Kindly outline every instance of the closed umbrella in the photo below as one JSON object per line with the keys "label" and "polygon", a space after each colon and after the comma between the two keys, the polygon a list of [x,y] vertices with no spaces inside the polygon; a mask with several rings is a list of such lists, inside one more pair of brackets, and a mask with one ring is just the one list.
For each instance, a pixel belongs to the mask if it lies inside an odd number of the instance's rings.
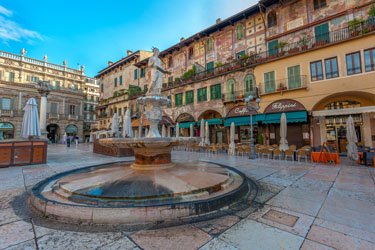
{"label": "closed umbrella", "polygon": [[30,98],[27,102],[25,107],[24,108],[24,114],[21,129],[21,137],[24,138],[28,139],[31,137],[37,137],[41,136],[41,133],[39,120],[37,103],[35,99],[34,98]]}
{"label": "closed umbrella", "polygon": [[115,137],[117,137],[119,130],[118,121],[118,117],[117,113],[114,113],[112,120],[111,132],[115,134]]}
{"label": "closed umbrella", "polygon": [[235,155],[235,141],[234,143],[235,137],[235,126],[234,122],[232,122],[230,128],[230,141],[228,153],[230,155]]}
{"label": "closed umbrella", "polygon": [[179,124],[177,121],[176,126],[176,138],[179,138],[179,131],[180,133],[179,128]]}
{"label": "closed umbrella", "polygon": [[206,122],[205,131],[205,145],[210,145],[209,134],[209,126],[208,122]]}
{"label": "closed umbrella", "polygon": [[347,149],[347,154],[349,158],[356,161],[357,159],[358,161],[358,151],[356,143],[358,142],[358,140],[354,125],[354,122],[352,116],[349,116],[346,123],[346,135],[347,141],[348,143],[346,147]]}
{"label": "closed umbrella", "polygon": [[133,132],[131,122],[130,110],[128,109],[127,109],[124,116],[123,129],[123,137],[133,137]]}
{"label": "closed umbrella", "polygon": [[194,124],[190,124],[190,137],[193,137],[194,134],[193,125]]}
{"label": "closed umbrella", "polygon": [[200,142],[199,146],[204,146],[205,140],[204,141],[205,130],[205,126],[204,119],[201,120],[200,129]]}
{"label": "closed umbrella", "polygon": [[287,138],[286,140],[287,134],[287,123],[286,114],[284,113],[282,113],[280,120],[280,138],[279,149],[282,151],[288,150],[289,148]]}
{"label": "closed umbrella", "polygon": [[89,143],[92,143],[93,141],[93,133],[91,131],[89,139]]}
{"label": "closed umbrella", "polygon": [[162,126],[162,137],[166,137],[166,128],[164,124]]}

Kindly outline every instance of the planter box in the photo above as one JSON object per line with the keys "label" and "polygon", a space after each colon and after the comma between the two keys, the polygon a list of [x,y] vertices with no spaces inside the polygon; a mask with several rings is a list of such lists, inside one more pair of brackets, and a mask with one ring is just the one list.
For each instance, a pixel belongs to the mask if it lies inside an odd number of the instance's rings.
{"label": "planter box", "polygon": [[134,156],[134,153],[132,149],[123,148],[111,147],[107,147],[100,144],[99,144],[98,140],[95,140],[93,146],[93,152],[99,154],[117,157],[121,157]]}

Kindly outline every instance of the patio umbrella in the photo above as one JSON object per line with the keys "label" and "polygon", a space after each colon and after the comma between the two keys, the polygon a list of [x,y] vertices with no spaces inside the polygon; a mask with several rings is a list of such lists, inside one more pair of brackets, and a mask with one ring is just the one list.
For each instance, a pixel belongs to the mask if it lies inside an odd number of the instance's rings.
{"label": "patio umbrella", "polygon": [[41,136],[41,133],[39,120],[37,103],[35,99],[34,98],[30,98],[27,102],[24,108],[24,114],[21,129],[21,137],[24,138],[28,139],[31,137],[37,137]]}
{"label": "patio umbrella", "polygon": [[208,122],[206,122],[205,127],[205,145],[210,145],[209,134],[209,126]]}
{"label": "patio umbrella", "polygon": [[230,128],[230,141],[228,153],[230,155],[235,155],[235,142],[234,144],[235,136],[235,126],[234,122],[232,122]]}
{"label": "patio umbrella", "polygon": [[115,134],[115,137],[117,137],[119,130],[118,121],[118,117],[117,113],[114,113],[112,120],[111,132]]}
{"label": "patio umbrella", "polygon": [[124,116],[123,129],[123,133],[122,133],[124,138],[127,137],[133,137],[133,132],[131,122],[130,110],[128,109],[127,109]]}
{"label": "patio umbrella", "polygon": [[166,137],[166,128],[164,124],[162,126],[162,137]]}
{"label": "patio umbrella", "polygon": [[357,159],[358,161],[358,151],[356,143],[358,142],[358,139],[356,133],[352,116],[349,116],[349,117],[346,122],[346,135],[347,141],[348,143],[346,147],[347,149],[347,154],[349,158],[356,161]]}
{"label": "patio umbrella", "polygon": [[179,128],[179,124],[177,121],[176,126],[176,138],[179,138],[179,131],[180,133]]}
{"label": "patio umbrella", "polygon": [[146,137],[148,133],[148,128],[145,128],[145,133],[144,137]]}
{"label": "patio umbrella", "polygon": [[193,125],[194,124],[190,124],[190,137],[193,137],[194,134]]}
{"label": "patio umbrella", "polygon": [[92,143],[93,141],[93,134],[94,133],[90,132],[89,143]]}
{"label": "patio umbrella", "polygon": [[285,151],[285,150],[289,149],[288,142],[286,138],[287,136],[287,123],[286,114],[284,113],[282,113],[280,120],[280,143],[279,148],[281,151]]}
{"label": "patio umbrella", "polygon": [[200,129],[200,138],[201,138],[199,146],[204,146],[205,141],[204,140],[205,130],[205,126],[204,119],[201,120]]}

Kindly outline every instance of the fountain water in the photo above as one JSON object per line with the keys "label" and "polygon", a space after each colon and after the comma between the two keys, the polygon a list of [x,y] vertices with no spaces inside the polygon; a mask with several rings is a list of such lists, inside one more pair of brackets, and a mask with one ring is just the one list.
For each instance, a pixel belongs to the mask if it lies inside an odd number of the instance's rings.
{"label": "fountain water", "polygon": [[122,148],[133,148],[135,155],[135,162],[120,163],[90,167],[59,174],[43,181],[33,188],[30,200],[31,207],[38,213],[61,221],[77,223],[118,224],[132,225],[136,224],[170,222],[186,222],[190,220],[200,218],[228,208],[246,197],[250,190],[247,178],[235,169],[208,162],[195,162],[173,163],[171,159],[172,148],[180,144],[197,142],[196,138],[188,137],[161,137],[158,129],[158,125],[162,118],[162,107],[168,104],[169,100],[161,94],[162,73],[167,73],[161,66],[161,62],[158,56],[159,51],[154,48],[154,55],[148,60],[152,78],[151,86],[146,96],[140,98],[136,101],[145,107],[145,113],[150,125],[147,135],[142,138],[110,138],[98,140],[103,145]]}

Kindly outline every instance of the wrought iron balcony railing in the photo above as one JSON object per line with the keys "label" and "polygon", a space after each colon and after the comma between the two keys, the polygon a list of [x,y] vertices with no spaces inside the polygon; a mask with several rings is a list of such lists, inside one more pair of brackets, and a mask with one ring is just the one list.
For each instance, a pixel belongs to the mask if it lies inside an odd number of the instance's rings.
{"label": "wrought iron balcony railing", "polygon": [[270,81],[263,83],[259,83],[259,95],[263,95],[282,92],[299,89],[303,89],[307,88],[308,83],[307,80],[307,76],[305,75],[297,75],[299,76],[288,77],[290,78],[281,79]]}

